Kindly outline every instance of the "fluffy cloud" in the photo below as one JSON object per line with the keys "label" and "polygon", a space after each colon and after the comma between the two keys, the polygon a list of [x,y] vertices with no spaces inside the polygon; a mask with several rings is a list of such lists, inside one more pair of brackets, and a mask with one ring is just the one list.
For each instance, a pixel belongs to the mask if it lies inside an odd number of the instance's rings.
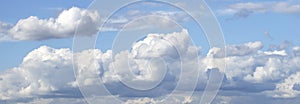
{"label": "fluffy cloud", "polygon": [[232,14],[236,17],[240,18],[245,18],[254,13],[262,13],[271,12],[280,13],[295,14],[299,14],[300,12],[300,4],[295,4],[292,2],[249,2],[245,3],[238,3],[230,5],[229,5],[227,9],[221,10],[218,12],[221,14]]}
{"label": "fluffy cloud", "polygon": [[[23,62],[17,67],[1,72],[0,77],[0,94],[0,101],[9,101],[24,98],[26,96],[27,101],[33,98],[42,98],[32,101],[53,102],[49,98],[53,99],[66,97],[71,99],[82,98],[78,88],[79,86],[85,86],[88,88],[100,82],[114,95],[125,98],[132,97],[137,97],[137,99],[126,99],[127,103],[152,102],[157,102],[156,97],[163,97],[175,89],[176,84],[182,79],[182,82],[179,91],[193,91],[193,85],[196,85],[196,91],[203,91],[205,85],[208,79],[209,73],[215,69],[225,74],[225,78],[221,89],[221,93],[228,91],[234,91],[249,92],[259,93],[260,96],[275,95],[271,97],[288,98],[297,97],[299,93],[296,88],[299,83],[299,70],[300,66],[299,47],[295,47],[291,49],[294,52],[287,52],[290,50],[268,51],[264,51],[262,42],[253,42],[237,45],[229,45],[224,48],[212,48],[207,55],[202,56],[198,56],[201,48],[193,46],[186,30],[167,34],[148,34],[147,37],[133,44],[131,50],[125,50],[118,53],[113,53],[111,49],[105,52],[95,49],[86,50],[76,53],[71,53],[70,49],[56,49],[44,46],[34,50],[24,57]],[[189,103],[198,99],[193,97],[187,97],[172,101],[182,103],[182,102]],[[74,55],[75,74],[78,78],[74,78],[72,59]],[[227,67],[221,66],[222,60],[226,61]],[[224,97],[220,100],[228,101],[232,98]],[[108,97],[108,93],[100,96]],[[74,103],[82,102],[81,100],[74,101]],[[193,79],[199,80],[197,82],[191,81]],[[226,50],[227,56],[222,53]],[[91,92],[95,89],[90,89]]]}
{"label": "fluffy cloud", "polygon": [[9,37],[15,40],[41,40],[57,38],[63,38],[72,37],[75,33],[75,32],[80,35],[87,35],[87,36],[95,34],[98,30],[100,20],[100,16],[98,12],[90,10],[82,9],[76,7],[72,7],[72,8],[63,11],[59,14],[57,18],[41,19],[35,16],[31,16],[25,19],[22,19],[18,21],[14,26],[10,25],[0,22],[0,33],[7,35],[9,35],[5,37]]}
{"label": "fluffy cloud", "polygon": [[[243,88],[242,92],[243,91],[255,91],[262,92],[260,91],[273,92],[279,92],[274,89],[278,89],[278,83],[282,82],[291,75],[298,72],[300,67],[298,64],[300,60],[298,56],[294,55],[290,52],[286,52],[290,49],[277,51],[278,50],[270,51],[263,51],[261,42],[251,42],[240,45],[236,45],[226,46],[226,48],[212,48],[209,52],[207,56],[203,59],[208,68],[217,68],[221,69],[221,71],[225,73],[226,80],[225,80],[221,89],[232,90]],[[222,62],[222,58],[226,60],[226,67],[221,67],[218,63]],[[224,52],[225,49],[228,55],[228,56],[224,57],[220,53]],[[293,50],[294,54],[297,54],[298,50],[297,51],[298,47],[294,47]],[[287,97],[297,97],[298,93],[297,93],[291,93],[295,95]],[[287,86],[280,89],[284,89],[289,90]],[[280,95],[279,97],[285,97]],[[290,91],[295,92],[295,90]],[[277,88],[274,87],[277,86]]]}
{"label": "fluffy cloud", "polygon": [[72,60],[72,55],[69,49],[60,49],[58,50],[44,46],[43,46],[29,53],[23,60],[22,64],[18,67],[8,70],[1,74],[2,81],[0,81],[1,85],[6,85],[0,87],[1,92],[0,97],[2,99],[10,99],[14,97],[28,96],[29,97],[33,95],[43,94],[47,94],[50,92],[67,87],[65,83],[67,83],[74,80],[71,64]]}

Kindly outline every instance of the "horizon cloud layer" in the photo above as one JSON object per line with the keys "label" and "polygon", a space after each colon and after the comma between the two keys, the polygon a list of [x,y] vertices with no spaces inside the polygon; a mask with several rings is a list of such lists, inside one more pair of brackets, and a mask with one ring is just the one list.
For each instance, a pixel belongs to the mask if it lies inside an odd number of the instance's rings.
{"label": "horizon cloud layer", "polygon": [[[167,95],[175,88],[176,84],[180,78],[179,74],[186,76],[199,72],[198,83],[191,82],[187,79],[183,79],[185,86],[180,89],[180,91],[194,91],[190,85],[196,85],[196,91],[203,91],[205,85],[208,79],[209,72],[215,69],[226,75],[220,91],[238,91],[246,93],[251,92],[275,98],[295,98],[300,94],[297,87],[300,83],[296,80],[300,78],[299,72],[300,66],[300,50],[299,46],[291,47],[291,50],[287,49],[263,51],[263,43],[258,41],[237,45],[229,45],[224,48],[213,48],[205,55],[201,55],[201,47],[193,46],[188,35],[188,31],[183,29],[183,31],[166,34],[148,34],[147,37],[139,41],[132,45],[132,50],[125,50],[115,54],[110,50],[103,52],[97,49],[86,50],[76,53],[72,53],[70,49],[63,48],[61,49],[56,49],[46,46],[42,46],[28,53],[21,64],[14,68],[3,71],[0,75],[0,84],[5,86],[0,86],[0,100],[10,100],[38,98],[56,98],[62,96],[73,98],[82,97],[78,89],[78,84],[85,86],[90,86],[99,82],[100,77],[103,84],[107,87],[111,94],[121,97],[159,97]],[[126,81],[138,85],[160,81],[162,81],[155,89],[148,92],[140,92],[124,86],[122,81]],[[77,74],[77,78],[74,77],[72,59],[74,54],[74,64],[78,66],[75,70]],[[226,60],[227,67],[218,66],[222,60]],[[155,61],[149,59],[161,57],[164,61],[163,65],[159,60]],[[165,67],[167,71],[163,80],[160,75]],[[150,98],[137,101],[148,100],[152,102]],[[225,49],[227,53],[227,56],[223,54]],[[150,71],[146,66],[151,66]],[[126,71],[128,64],[130,68]],[[195,78],[195,76],[190,76],[190,78]],[[134,73],[134,76],[129,75]],[[104,96],[110,96],[106,94]],[[179,63],[184,62],[184,64]]]}

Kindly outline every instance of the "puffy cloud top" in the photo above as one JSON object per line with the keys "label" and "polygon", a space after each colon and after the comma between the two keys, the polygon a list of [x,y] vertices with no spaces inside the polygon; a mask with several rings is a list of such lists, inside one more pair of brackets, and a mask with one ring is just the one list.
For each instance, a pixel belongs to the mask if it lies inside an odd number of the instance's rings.
{"label": "puffy cloud top", "polygon": [[29,53],[24,59],[20,66],[6,71],[0,75],[3,80],[0,81],[1,85],[6,85],[0,87],[1,92],[0,97],[2,99],[10,99],[14,97],[31,96],[37,94],[45,94],[66,87],[65,84],[75,79],[72,76],[72,69],[71,65],[72,59],[72,55],[69,49],[61,49],[57,50],[46,46],[41,46],[41,47]]}

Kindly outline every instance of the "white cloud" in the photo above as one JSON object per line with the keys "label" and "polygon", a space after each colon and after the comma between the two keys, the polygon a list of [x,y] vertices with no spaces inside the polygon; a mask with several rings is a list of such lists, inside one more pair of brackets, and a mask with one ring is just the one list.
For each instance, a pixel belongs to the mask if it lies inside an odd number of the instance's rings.
{"label": "white cloud", "polygon": [[276,51],[269,51],[263,52],[267,55],[277,55],[286,56],[287,54],[285,50],[279,50],[281,51],[274,50]]}
{"label": "white cloud", "polygon": [[[55,18],[41,19],[35,16],[31,16],[27,18],[19,20],[14,26],[3,23],[0,23],[0,32],[1,34],[5,34],[5,36],[15,40],[42,40],[58,38],[65,38],[72,37],[77,31],[77,34],[87,36],[95,34],[98,30],[98,28],[100,20],[100,16],[98,12],[90,10],[82,9],[76,7],[72,7],[72,8],[63,11],[59,14],[57,18]],[[79,29],[76,31],[77,27]]]}
{"label": "white cloud", "polygon": [[278,58],[274,58],[270,57],[272,58],[268,58],[266,62],[265,60],[265,65],[260,67],[256,67],[255,70],[252,75],[247,75],[245,78],[245,80],[256,82],[263,83],[261,82],[266,82],[274,80],[277,80],[287,75],[285,74],[287,73],[281,72],[281,68],[284,68],[282,67],[283,61]]}
{"label": "white cloud", "polygon": [[1,86],[0,89],[1,92],[0,97],[2,99],[10,99],[14,97],[28,96],[28,97],[32,96],[36,94],[46,94],[52,91],[68,87],[64,84],[75,79],[72,76],[72,68],[71,64],[72,56],[70,50],[66,49],[60,49],[58,50],[44,46],[43,46],[35,50],[34,50],[27,55],[20,66],[9,70],[1,74],[2,81],[0,81],[1,85],[7,85],[5,86]]}

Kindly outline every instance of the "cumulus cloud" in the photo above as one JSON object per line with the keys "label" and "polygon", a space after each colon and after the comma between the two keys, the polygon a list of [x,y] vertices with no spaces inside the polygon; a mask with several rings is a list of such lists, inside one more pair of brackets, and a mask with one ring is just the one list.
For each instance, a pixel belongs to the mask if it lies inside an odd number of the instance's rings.
{"label": "cumulus cloud", "polygon": [[[72,66],[71,68],[72,60],[72,56],[70,50],[66,49],[60,49],[58,50],[44,46],[43,46],[31,52],[24,58],[22,63],[20,66],[6,71],[1,74],[2,81],[0,81],[1,85],[6,85],[0,87],[1,92],[0,97],[2,99],[10,99],[16,97],[20,97],[25,96],[30,97],[34,95],[44,94],[48,94],[50,92],[67,87],[65,83],[67,83],[75,79],[72,76]],[[69,77],[63,77],[67,75]]]}
{"label": "cumulus cloud", "polygon": [[[174,84],[176,83],[179,78],[180,70],[186,70],[181,73],[185,76],[192,73],[192,74],[198,71],[197,67],[198,63],[197,59],[198,60],[197,56],[200,50],[198,47],[193,46],[189,37],[187,30],[182,30],[181,32],[177,32],[166,34],[148,34],[146,38],[133,44],[131,51],[125,51],[118,53],[114,55],[111,63],[107,69],[103,69],[107,71],[103,73],[103,81],[107,82],[112,81],[116,83],[120,80],[124,83],[132,85],[131,87],[142,90],[149,89],[156,84],[160,84],[155,89],[151,90],[153,94],[164,94],[164,92],[169,92],[169,90],[175,88]],[[118,89],[112,89],[113,91],[117,91],[120,95],[135,96],[135,92],[139,96],[154,96],[150,93],[146,93],[142,91],[137,91],[127,92],[118,87]],[[185,79],[186,84],[192,83],[192,80]],[[182,89],[189,89],[193,86],[188,86]],[[189,78],[197,78],[196,76],[192,76]],[[161,81],[166,82],[166,83],[157,83]],[[207,76],[203,76],[199,78],[202,78]],[[158,91],[161,93],[154,93]],[[125,86],[124,89],[128,89]]]}
{"label": "cumulus cloud", "polygon": [[[209,52],[207,56],[203,59],[208,68],[218,68],[225,73],[226,79],[223,84],[223,88],[227,90],[233,90],[241,88],[245,89],[242,91],[259,91],[274,90],[276,85],[292,74],[298,72],[300,66],[296,63],[299,63],[299,57],[288,52],[288,50],[272,51],[263,51],[261,42],[250,42],[252,43],[247,43],[240,45],[230,45],[225,48],[212,48]],[[220,63],[222,58],[226,60],[226,67],[223,67],[217,63]],[[221,53],[223,52],[220,50],[226,50],[228,56],[224,57]],[[294,47],[294,54],[297,53],[297,47]],[[253,48],[249,48],[250,45]]]}
{"label": "cumulus cloud", "polygon": [[238,3],[229,5],[226,9],[221,10],[217,11],[221,14],[233,14],[234,16],[234,18],[245,18],[249,16],[254,13],[264,13],[271,12],[278,13],[295,14],[299,14],[300,12],[300,4],[295,3],[286,1],[285,2],[281,1],[282,2],[254,2]]}
{"label": "cumulus cloud", "polygon": [[96,11],[83,9],[75,7],[63,11],[59,14],[57,18],[55,18],[41,19],[36,16],[31,16],[27,18],[23,19],[21,19],[14,25],[10,25],[0,22],[0,33],[5,34],[5,36],[15,40],[42,40],[58,38],[65,38],[72,37],[75,33],[75,32],[80,35],[87,36],[93,35],[97,32],[99,27],[100,17],[99,13]]}
{"label": "cumulus cloud", "polygon": [[[188,36],[187,30],[183,30],[180,32],[176,32],[168,34],[149,34],[145,39],[134,44],[132,51],[123,51],[113,56],[111,49],[104,53],[96,49],[87,50],[72,54],[69,49],[56,49],[45,46],[41,46],[40,48],[34,50],[27,55],[20,66],[13,68],[1,73],[0,78],[1,78],[0,85],[7,85],[0,87],[1,94],[0,95],[1,100],[20,98],[23,96],[29,97],[58,96],[58,95],[71,96],[78,90],[78,84],[85,86],[90,86],[98,82],[101,77],[104,84],[107,85],[109,90],[118,95],[125,96],[158,96],[154,93],[163,94],[162,91],[168,92],[168,90],[172,89],[178,78],[178,75],[182,66],[185,71],[181,74],[193,73],[197,70],[195,66],[197,65],[197,56],[200,49],[192,45]],[[131,90],[125,86],[116,88],[113,86],[120,86],[122,81],[126,81],[131,84],[135,84],[143,88],[147,84],[160,81],[162,80],[166,83],[159,84],[157,89],[151,91],[153,93],[147,93],[143,91],[137,91]],[[74,78],[72,64],[72,55],[75,56],[74,60],[76,66],[75,69],[77,78]],[[178,65],[182,60],[191,62]],[[167,71],[166,76],[162,75],[163,71]],[[130,66],[127,70],[128,59]],[[155,58],[162,58],[161,60]],[[150,67],[144,67],[148,65]],[[166,68],[165,70],[161,69]]]}
{"label": "cumulus cloud", "polygon": [[[127,103],[152,102],[157,102],[157,97],[163,97],[171,92],[179,81],[183,80],[181,84],[180,91],[193,91],[193,85],[196,85],[196,91],[203,91],[206,81],[207,83],[209,72],[216,70],[225,74],[221,91],[229,91],[252,92],[259,93],[264,96],[272,94],[276,97],[284,98],[293,97],[297,97],[299,93],[295,88],[299,83],[299,70],[300,66],[299,47],[295,46],[292,50],[294,52],[287,52],[290,50],[276,51],[264,51],[262,42],[251,42],[238,45],[229,45],[224,48],[212,48],[207,55],[200,55],[201,48],[193,45],[188,35],[188,30],[165,34],[148,34],[147,37],[133,44],[131,50],[125,50],[114,54],[111,49],[103,52],[97,49],[84,50],[73,54],[69,49],[56,49],[44,46],[34,50],[25,57],[20,65],[14,68],[1,72],[0,77],[0,84],[5,86],[0,86],[0,101],[7,101],[25,98],[30,101],[34,98],[42,98],[33,101],[39,101],[52,102],[52,100],[47,100],[47,98],[53,99],[58,98],[71,98],[69,99],[83,98],[78,89],[79,85],[88,87],[100,83],[105,85],[108,91],[117,96],[126,98]],[[186,103],[194,102],[198,98],[190,97],[184,97],[171,102]],[[72,59],[74,55],[75,74],[77,78],[74,77]],[[226,67],[221,66],[222,60],[226,61]],[[109,97],[108,93],[100,96]],[[193,82],[192,79],[197,79],[199,82]],[[226,50],[227,56],[222,53]],[[136,96],[137,99],[128,99]],[[223,100],[232,100],[225,97]],[[197,72],[199,76],[193,76]],[[93,92],[94,88],[89,90]]]}

